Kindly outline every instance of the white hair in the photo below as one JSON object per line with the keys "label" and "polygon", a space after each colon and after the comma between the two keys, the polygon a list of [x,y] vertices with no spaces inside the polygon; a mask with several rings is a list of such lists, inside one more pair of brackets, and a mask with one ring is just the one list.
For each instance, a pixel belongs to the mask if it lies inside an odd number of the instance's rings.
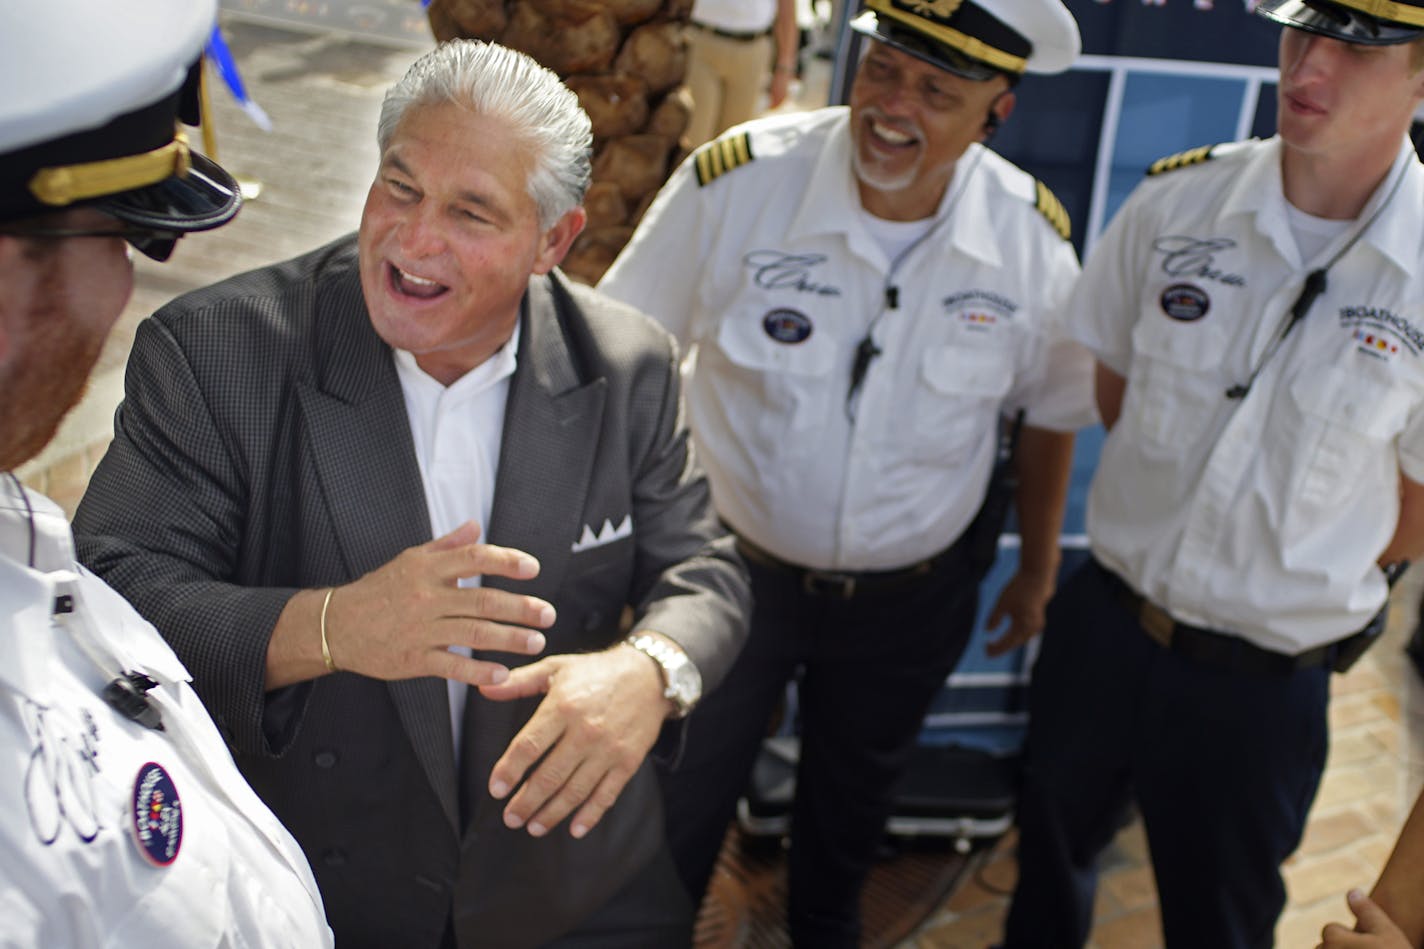
{"label": "white hair", "polygon": [[450,103],[508,123],[534,146],[534,166],[527,183],[528,193],[537,206],[541,228],[547,229],[583,201],[591,176],[592,131],[590,121],[573,92],[554,73],[524,54],[496,44],[463,38],[443,43],[416,61],[384,97],[377,129],[378,144],[383,154],[410,107]]}

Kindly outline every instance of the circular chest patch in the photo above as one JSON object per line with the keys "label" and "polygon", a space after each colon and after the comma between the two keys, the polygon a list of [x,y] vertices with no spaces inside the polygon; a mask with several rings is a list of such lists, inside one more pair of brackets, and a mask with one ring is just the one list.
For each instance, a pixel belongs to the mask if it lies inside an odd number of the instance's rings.
{"label": "circular chest patch", "polygon": [[1160,298],[1160,304],[1163,311],[1170,319],[1186,322],[1195,321],[1205,316],[1210,309],[1210,299],[1204,291],[1193,285],[1184,283],[1171,285],[1164,290]]}
{"label": "circular chest patch", "polygon": [[132,809],[135,839],[144,858],[154,866],[165,867],[171,865],[177,858],[182,842],[183,823],[180,800],[172,779],[162,766],[150,761],[141,767],[135,780]]}
{"label": "circular chest patch", "polygon": [[813,325],[807,316],[795,310],[784,308],[780,308],[768,312],[763,319],[764,330],[770,337],[779,342],[789,344],[796,344],[805,341],[813,332]]}

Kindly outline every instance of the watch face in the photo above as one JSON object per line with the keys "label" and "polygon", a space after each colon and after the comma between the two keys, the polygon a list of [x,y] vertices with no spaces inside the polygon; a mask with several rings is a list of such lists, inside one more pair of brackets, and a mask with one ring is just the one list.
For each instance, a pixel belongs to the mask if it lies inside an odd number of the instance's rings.
{"label": "watch face", "polygon": [[700,676],[695,668],[689,664],[684,664],[673,671],[669,678],[667,691],[668,697],[673,699],[679,706],[689,707],[699,700],[701,692]]}
{"label": "watch face", "polygon": [[688,665],[678,670],[674,677],[673,685],[677,688],[679,692],[695,698],[700,689],[700,683],[693,669]]}
{"label": "watch face", "polygon": [[648,635],[628,638],[627,643],[652,658],[660,666],[665,686],[663,695],[676,706],[676,717],[680,718],[686,715],[699,700],[702,692],[700,672],[680,648],[672,647]]}

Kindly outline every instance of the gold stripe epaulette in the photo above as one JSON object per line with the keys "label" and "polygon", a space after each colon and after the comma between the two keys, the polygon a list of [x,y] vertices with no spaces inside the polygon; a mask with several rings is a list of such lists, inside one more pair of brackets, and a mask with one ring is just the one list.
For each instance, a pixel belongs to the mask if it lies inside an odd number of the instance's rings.
{"label": "gold stripe epaulette", "polygon": [[1149,177],[1186,167],[1202,163],[1212,158],[1215,145],[1209,145],[1192,149],[1158,159],[1150,165],[1146,173]]}
{"label": "gold stripe epaulette", "polygon": [[1036,208],[1053,227],[1063,239],[1068,240],[1071,236],[1071,223],[1069,215],[1060,201],[1042,181],[1036,181]]}
{"label": "gold stripe epaulette", "polygon": [[709,143],[697,151],[694,158],[696,172],[699,186],[705,186],[729,171],[751,162],[754,157],[751,149],[749,133],[744,132],[736,135],[720,138]]}

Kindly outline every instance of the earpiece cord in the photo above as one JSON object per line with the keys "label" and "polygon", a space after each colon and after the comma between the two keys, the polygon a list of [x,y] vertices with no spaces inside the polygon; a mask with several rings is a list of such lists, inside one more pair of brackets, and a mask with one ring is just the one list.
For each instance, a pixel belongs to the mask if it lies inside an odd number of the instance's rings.
{"label": "earpiece cord", "polygon": [[6,471],[5,475],[9,478],[15,492],[19,497],[24,505],[27,514],[28,534],[28,547],[27,564],[30,569],[34,569],[37,539],[34,510],[24,486],[13,472]]}
{"label": "earpiece cord", "polygon": [[1307,274],[1300,292],[1284,316],[1282,328],[1250,373],[1246,381],[1229,387],[1225,392],[1226,398],[1233,400],[1243,399],[1250,391],[1261,371],[1284,342],[1294,327],[1304,319],[1316,299],[1327,287],[1327,273],[1359,240],[1392,201],[1406,176],[1408,165],[1403,163],[1395,174],[1395,179],[1384,199],[1325,264]]}
{"label": "earpiece cord", "polygon": [[893,258],[883,282],[881,308],[871,320],[862,339],[857,345],[845,405],[846,418],[854,426],[856,419],[857,397],[873,360],[883,352],[874,339],[875,329],[889,311],[899,308],[899,289],[895,282],[895,277],[902,264],[913,252],[940,229],[950,218],[954,209],[983,157],[985,150],[981,148],[974,155],[948,205],[932,223],[930,227]]}

